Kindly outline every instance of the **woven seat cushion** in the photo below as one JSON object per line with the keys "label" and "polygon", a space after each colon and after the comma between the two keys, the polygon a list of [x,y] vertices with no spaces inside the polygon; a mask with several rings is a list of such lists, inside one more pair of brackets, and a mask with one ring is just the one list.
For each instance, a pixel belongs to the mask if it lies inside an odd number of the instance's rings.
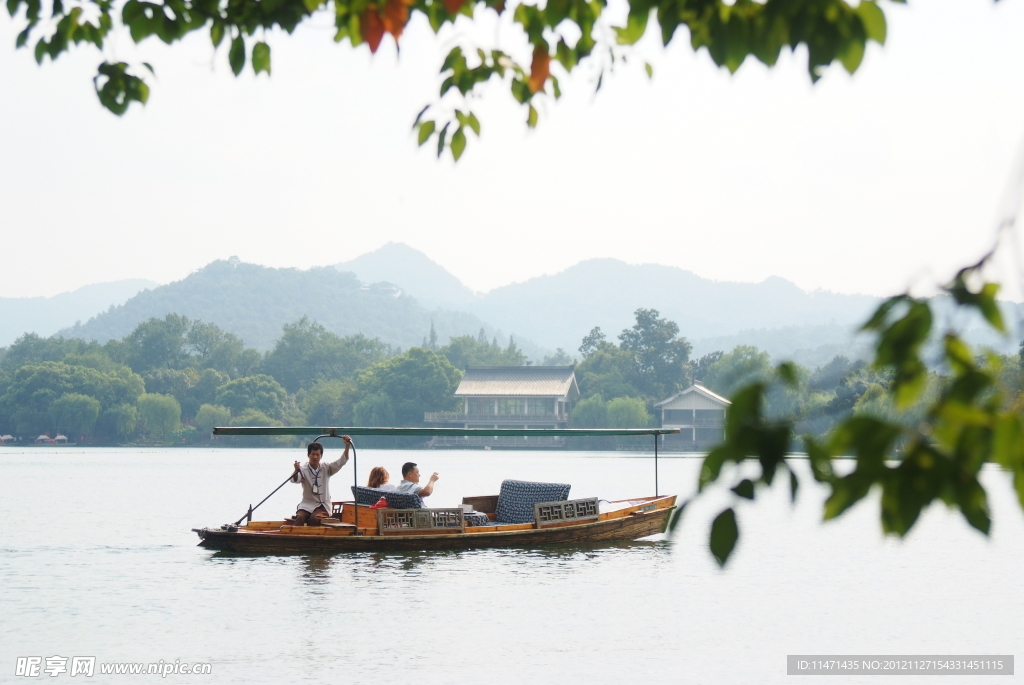
{"label": "woven seat cushion", "polygon": [[352,490],[356,503],[362,505],[375,505],[381,497],[385,498],[391,508],[402,509],[414,509],[423,508],[423,499],[416,495],[360,486],[352,486]]}
{"label": "woven seat cushion", "polygon": [[483,526],[488,525],[489,521],[487,515],[479,512],[464,513],[465,526]]}
{"label": "woven seat cushion", "polygon": [[501,485],[495,512],[497,523],[534,523],[534,505],[538,503],[561,501],[567,500],[571,485],[566,484],[548,483],[505,480]]}

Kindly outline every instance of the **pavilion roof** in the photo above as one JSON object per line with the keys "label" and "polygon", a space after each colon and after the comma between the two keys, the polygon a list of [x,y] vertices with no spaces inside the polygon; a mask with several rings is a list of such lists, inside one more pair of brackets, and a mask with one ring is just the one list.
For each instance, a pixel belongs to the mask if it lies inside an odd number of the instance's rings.
{"label": "pavilion roof", "polygon": [[482,366],[468,368],[455,394],[458,397],[487,396],[530,397],[560,397],[569,396],[572,400],[580,395],[572,366]]}

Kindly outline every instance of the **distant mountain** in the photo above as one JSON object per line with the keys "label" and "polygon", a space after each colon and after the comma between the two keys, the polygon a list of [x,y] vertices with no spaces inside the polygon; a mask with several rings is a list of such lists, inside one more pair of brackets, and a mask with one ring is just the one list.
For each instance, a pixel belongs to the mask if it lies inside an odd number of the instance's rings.
{"label": "distant mountain", "polygon": [[[280,336],[283,324],[293,322],[306,315],[340,335],[361,333],[404,348],[421,344],[433,323],[442,344],[452,336],[474,334],[484,327],[488,336],[499,335],[504,343],[508,339],[475,316],[467,313],[427,310],[415,299],[387,286],[362,284],[352,273],[342,273],[331,267],[314,268],[309,270],[277,269],[242,263],[233,259],[214,262],[182,280],[146,291],[84,323],[59,331],[63,335],[102,342],[126,336],[142,321],[175,313],[213,323],[239,336],[249,345],[262,350],[268,350]],[[537,347],[523,340],[529,354],[536,354]]]}
{"label": "distant mountain", "polygon": [[0,298],[0,347],[7,346],[23,334],[30,332],[46,337],[81,320],[86,320],[111,307],[122,304],[144,289],[158,287],[157,282],[141,279],[130,279],[84,286],[78,289],[51,297],[11,298]]}
{"label": "distant mountain", "polygon": [[665,317],[679,324],[681,334],[692,341],[708,338],[731,336],[750,330],[834,326],[844,329],[862,321],[878,303],[878,298],[825,292],[806,292],[783,278],[773,277],[759,283],[715,282],[678,268],[651,264],[630,265],[616,259],[595,259],[582,262],[562,272],[495,289],[479,299],[469,310],[487,320],[499,321],[544,345],[575,350],[583,336],[598,325],[612,341],[621,331],[634,323],[633,311],[641,307],[657,309]]}
{"label": "distant mountain", "polygon": [[389,243],[377,250],[360,256],[350,261],[334,265],[339,271],[354,273],[358,279],[365,283],[387,282],[395,285],[430,308],[439,306],[452,309],[462,309],[477,299],[473,292],[453,275],[421,252],[402,243]]}

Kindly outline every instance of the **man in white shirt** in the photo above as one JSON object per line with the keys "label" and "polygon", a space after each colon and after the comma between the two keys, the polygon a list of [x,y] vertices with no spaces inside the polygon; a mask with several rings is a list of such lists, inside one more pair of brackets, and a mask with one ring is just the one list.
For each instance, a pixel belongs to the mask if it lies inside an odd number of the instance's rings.
{"label": "man in white shirt", "polygon": [[341,469],[348,461],[351,438],[347,435],[342,437],[345,442],[343,454],[337,461],[322,465],[323,445],[314,441],[307,446],[308,463],[301,465],[298,461],[294,462],[295,470],[291,478],[292,482],[301,483],[303,490],[303,496],[293,520],[294,525],[319,525],[319,519],[330,517],[331,501],[329,489],[329,479]]}
{"label": "man in white shirt", "polygon": [[432,494],[434,485],[440,476],[435,472],[430,477],[427,485],[423,486],[419,486],[420,474],[417,464],[410,462],[406,462],[402,467],[403,479],[397,487],[397,492],[417,495],[421,497],[426,497]]}

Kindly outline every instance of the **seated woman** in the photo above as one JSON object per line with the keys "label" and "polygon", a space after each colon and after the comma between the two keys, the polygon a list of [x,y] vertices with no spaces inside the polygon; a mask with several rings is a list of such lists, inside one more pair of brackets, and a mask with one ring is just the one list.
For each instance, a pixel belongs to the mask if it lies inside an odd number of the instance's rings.
{"label": "seated woman", "polygon": [[373,468],[370,473],[367,486],[373,488],[390,491],[396,491],[397,487],[388,483],[389,477],[388,471],[382,467],[378,466]]}

